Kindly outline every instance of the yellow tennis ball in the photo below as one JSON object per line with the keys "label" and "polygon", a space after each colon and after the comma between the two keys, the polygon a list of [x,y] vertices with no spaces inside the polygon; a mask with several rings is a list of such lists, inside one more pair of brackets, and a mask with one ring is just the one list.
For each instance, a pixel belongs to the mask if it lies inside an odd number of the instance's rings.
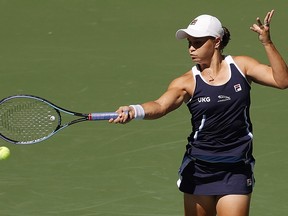
{"label": "yellow tennis ball", "polygon": [[4,160],[8,158],[10,156],[10,152],[9,148],[8,148],[4,146],[0,147],[0,160]]}

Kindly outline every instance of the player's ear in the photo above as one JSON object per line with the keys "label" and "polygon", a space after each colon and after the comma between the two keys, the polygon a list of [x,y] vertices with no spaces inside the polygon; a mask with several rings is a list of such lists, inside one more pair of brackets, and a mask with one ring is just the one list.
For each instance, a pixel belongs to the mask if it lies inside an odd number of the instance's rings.
{"label": "player's ear", "polygon": [[221,45],[221,38],[220,37],[216,37],[215,40],[215,49],[219,49]]}

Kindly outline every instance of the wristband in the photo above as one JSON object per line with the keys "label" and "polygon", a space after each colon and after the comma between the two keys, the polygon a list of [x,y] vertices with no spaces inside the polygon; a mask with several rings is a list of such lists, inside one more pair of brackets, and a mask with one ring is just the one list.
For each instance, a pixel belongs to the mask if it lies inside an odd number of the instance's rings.
{"label": "wristband", "polygon": [[138,104],[136,105],[131,105],[128,107],[132,107],[134,110],[134,119],[144,119],[145,115],[145,112],[142,106]]}

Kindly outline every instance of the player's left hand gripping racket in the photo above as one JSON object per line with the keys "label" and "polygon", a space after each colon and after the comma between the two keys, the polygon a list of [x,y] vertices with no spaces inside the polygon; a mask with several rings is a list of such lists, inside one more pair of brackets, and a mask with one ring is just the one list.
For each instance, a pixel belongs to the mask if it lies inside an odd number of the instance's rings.
{"label": "player's left hand gripping racket", "polygon": [[[62,108],[40,97],[29,95],[15,95],[2,99],[0,102],[0,137],[9,142],[15,144],[34,144],[46,140],[61,130],[73,124],[80,122],[92,120],[103,120],[114,119],[118,117],[117,112],[108,112],[84,114],[70,111]],[[74,116],[73,120],[63,123],[63,118],[71,115]]]}

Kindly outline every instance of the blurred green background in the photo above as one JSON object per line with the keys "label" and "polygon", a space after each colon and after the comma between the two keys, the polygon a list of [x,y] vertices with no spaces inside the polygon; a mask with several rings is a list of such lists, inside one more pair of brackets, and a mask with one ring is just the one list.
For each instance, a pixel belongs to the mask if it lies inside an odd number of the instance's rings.
{"label": "blurred green background", "polygon": [[[45,98],[60,106],[74,111],[83,112],[114,111],[121,105],[139,103],[155,99],[163,93],[171,80],[189,70],[192,64],[187,52],[187,41],[177,41],[174,36],[177,29],[186,27],[193,18],[204,13],[217,16],[230,31],[232,39],[224,54],[239,55],[249,55],[264,63],[268,63],[264,51],[255,34],[248,29],[255,21],[257,16],[264,17],[267,11],[276,9],[271,26],[272,38],[282,55],[287,60],[287,41],[288,29],[283,25],[287,20],[287,1],[245,0],[240,1],[216,0],[199,1],[185,0],[148,0],[144,1],[128,0],[0,0],[0,66],[1,98],[15,94],[34,94]],[[0,145],[9,147],[12,154],[8,160],[0,161],[0,216],[99,216],[179,216],[183,215],[182,195],[176,187],[177,173],[186,143],[186,138],[190,132],[190,115],[183,105],[180,109],[157,121],[135,121],[127,125],[112,125],[105,122],[89,122],[76,125],[64,130],[52,138],[38,145],[18,146],[12,145],[0,140]],[[288,211],[287,158],[287,92],[259,86],[253,84],[251,113],[254,124],[254,153],[257,161],[255,169],[256,185],[251,206],[251,215],[271,216],[286,215]]]}

